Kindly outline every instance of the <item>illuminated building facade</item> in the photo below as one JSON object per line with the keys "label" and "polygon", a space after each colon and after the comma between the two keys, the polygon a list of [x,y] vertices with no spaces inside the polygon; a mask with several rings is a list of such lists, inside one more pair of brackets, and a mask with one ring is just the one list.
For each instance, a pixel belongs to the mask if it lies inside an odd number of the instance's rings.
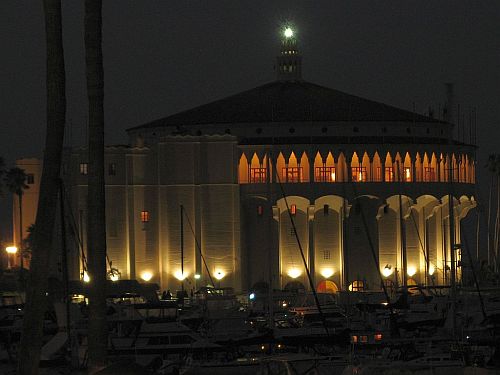
{"label": "illuminated building facade", "polygon": [[[276,65],[277,81],[128,130],[129,145],[106,147],[107,230],[109,258],[125,278],[146,278],[161,284],[162,288],[178,289],[182,278],[186,288],[214,283],[247,291],[258,283],[272,283],[275,289],[308,284],[299,248],[299,242],[315,283],[331,289],[380,289],[382,279],[386,284],[421,283],[448,284],[451,265],[448,195],[453,195],[454,231],[457,265],[460,260],[460,222],[475,205],[475,145],[452,141],[453,125],[449,122],[399,109],[304,81],[301,76],[301,59],[293,34],[284,37]],[[82,149],[73,151],[65,169],[76,223],[81,237],[85,237],[86,203],[86,153]]]}

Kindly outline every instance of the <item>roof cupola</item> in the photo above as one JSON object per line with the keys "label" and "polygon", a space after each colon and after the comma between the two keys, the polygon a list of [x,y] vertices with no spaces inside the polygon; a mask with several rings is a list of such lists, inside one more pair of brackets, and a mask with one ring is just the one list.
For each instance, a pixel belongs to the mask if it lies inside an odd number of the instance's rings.
{"label": "roof cupola", "polygon": [[301,57],[299,54],[297,47],[297,40],[295,32],[291,27],[288,26],[282,29],[281,38],[281,49],[280,54],[277,58],[277,79],[281,81],[294,81],[301,80]]}

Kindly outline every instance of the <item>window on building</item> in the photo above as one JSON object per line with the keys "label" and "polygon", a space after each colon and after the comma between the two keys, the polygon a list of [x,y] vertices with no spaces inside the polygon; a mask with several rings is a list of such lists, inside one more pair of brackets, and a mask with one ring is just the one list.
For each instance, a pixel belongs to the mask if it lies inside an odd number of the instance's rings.
{"label": "window on building", "polygon": [[260,204],[257,208],[257,212],[258,216],[262,216],[263,214],[263,206],[261,205]]}
{"label": "window on building", "polygon": [[290,211],[291,215],[296,215],[297,208],[295,204],[292,204],[290,207]]}
{"label": "window on building", "polygon": [[394,175],[393,168],[391,167],[385,167],[385,176],[384,180],[387,182],[393,182],[394,180]]}
{"label": "window on building", "polygon": [[329,205],[327,204],[326,203],[323,207],[323,212],[326,217],[329,213]]}
{"label": "window on building", "polygon": [[326,260],[330,260],[331,258],[331,254],[330,250],[323,250],[323,259]]}
{"label": "window on building", "polygon": [[366,167],[352,167],[351,169],[352,177],[352,181],[355,182],[366,182],[367,180],[367,171]]}
{"label": "window on building", "polygon": [[404,167],[403,170],[403,181],[407,182],[411,182],[411,168],[409,167]]}
{"label": "window on building", "polygon": [[286,168],[282,168],[282,177],[283,181],[288,182],[301,182],[302,172],[302,167],[290,167]]}
{"label": "window on building", "polygon": [[88,163],[80,163],[79,167],[79,171],[81,175],[87,175],[88,173]]}
{"label": "window on building", "polygon": [[143,210],[145,211],[141,211],[141,222],[144,223],[148,223],[150,219],[150,215],[149,211],[147,211]]}
{"label": "window on building", "polygon": [[267,172],[266,168],[250,168],[250,182],[253,183],[265,183],[266,181],[267,176]]}
{"label": "window on building", "polygon": [[315,170],[315,181],[320,182],[335,182],[336,180],[336,176],[335,167],[316,167]]}
{"label": "window on building", "polygon": [[376,176],[375,177],[376,181],[382,181],[382,171],[381,167],[376,167],[376,171],[375,172]]}
{"label": "window on building", "polygon": [[112,176],[116,175],[116,164],[114,163],[110,163],[108,166],[108,175],[111,175]]}
{"label": "window on building", "polygon": [[34,184],[34,174],[27,174],[26,177],[26,183],[29,184],[29,185]]}
{"label": "window on building", "polygon": [[424,167],[424,181],[428,182],[433,181],[435,181],[435,177],[436,177],[434,168],[432,167]]}

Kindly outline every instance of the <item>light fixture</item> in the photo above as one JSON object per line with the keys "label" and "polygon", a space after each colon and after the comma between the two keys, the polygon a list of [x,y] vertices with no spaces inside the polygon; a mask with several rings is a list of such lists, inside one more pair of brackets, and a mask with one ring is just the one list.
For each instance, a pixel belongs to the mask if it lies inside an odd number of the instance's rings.
{"label": "light fixture", "polygon": [[108,272],[109,279],[114,282],[115,282],[119,280],[121,276],[121,272],[116,268],[114,268],[112,267]]}
{"label": "light fixture", "polygon": [[225,276],[225,272],[221,270],[216,270],[214,275],[217,280],[220,280],[224,278]]}
{"label": "light fixture", "polygon": [[393,270],[391,265],[387,264],[382,270],[382,273],[384,277],[388,277],[392,275],[393,274]]}
{"label": "light fixture", "polygon": [[90,278],[87,272],[88,271],[84,271],[83,273],[83,277],[82,278],[85,283],[86,283],[90,282]]}
{"label": "light fixture", "polygon": [[284,30],[283,34],[286,38],[290,38],[294,36],[294,32],[292,28],[290,27],[286,27]]}
{"label": "light fixture", "polygon": [[294,279],[300,276],[301,275],[301,271],[299,269],[295,268],[291,268],[287,273],[289,277],[294,278]]}
{"label": "light fixture", "polygon": [[334,273],[334,269],[332,268],[325,268],[321,270],[321,274],[324,278],[328,278],[331,277]]}
{"label": "light fixture", "polygon": [[253,293],[250,293],[249,298],[250,300],[254,300],[255,298],[255,293],[251,292]]}
{"label": "light fixture", "polygon": [[5,249],[8,254],[16,254],[18,250],[19,249],[15,246],[7,246],[9,247],[5,247],[7,248]]}
{"label": "light fixture", "polygon": [[146,282],[148,282],[152,279],[153,275],[150,271],[145,271],[141,273],[141,279]]}
{"label": "light fixture", "polygon": [[431,277],[435,272],[435,266],[431,264],[429,266],[428,272]]}
{"label": "light fixture", "polygon": [[407,273],[409,277],[411,277],[415,275],[417,271],[416,267],[414,266],[409,266],[407,269]]}
{"label": "light fixture", "polygon": [[195,273],[194,278],[197,280],[201,278],[201,275],[200,274],[196,274]]}
{"label": "light fixture", "polygon": [[178,270],[174,272],[174,277],[180,281],[181,281],[185,280],[188,275],[188,273],[186,272],[183,273],[181,270]]}

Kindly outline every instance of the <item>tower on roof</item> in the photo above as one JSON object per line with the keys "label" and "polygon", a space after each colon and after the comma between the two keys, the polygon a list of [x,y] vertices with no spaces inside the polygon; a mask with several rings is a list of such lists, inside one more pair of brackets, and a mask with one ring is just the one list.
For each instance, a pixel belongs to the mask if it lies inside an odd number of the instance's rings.
{"label": "tower on roof", "polygon": [[277,58],[277,79],[281,81],[294,81],[301,80],[301,57],[299,54],[297,47],[297,40],[295,30],[289,26],[282,28],[281,39],[281,49],[280,54]]}

